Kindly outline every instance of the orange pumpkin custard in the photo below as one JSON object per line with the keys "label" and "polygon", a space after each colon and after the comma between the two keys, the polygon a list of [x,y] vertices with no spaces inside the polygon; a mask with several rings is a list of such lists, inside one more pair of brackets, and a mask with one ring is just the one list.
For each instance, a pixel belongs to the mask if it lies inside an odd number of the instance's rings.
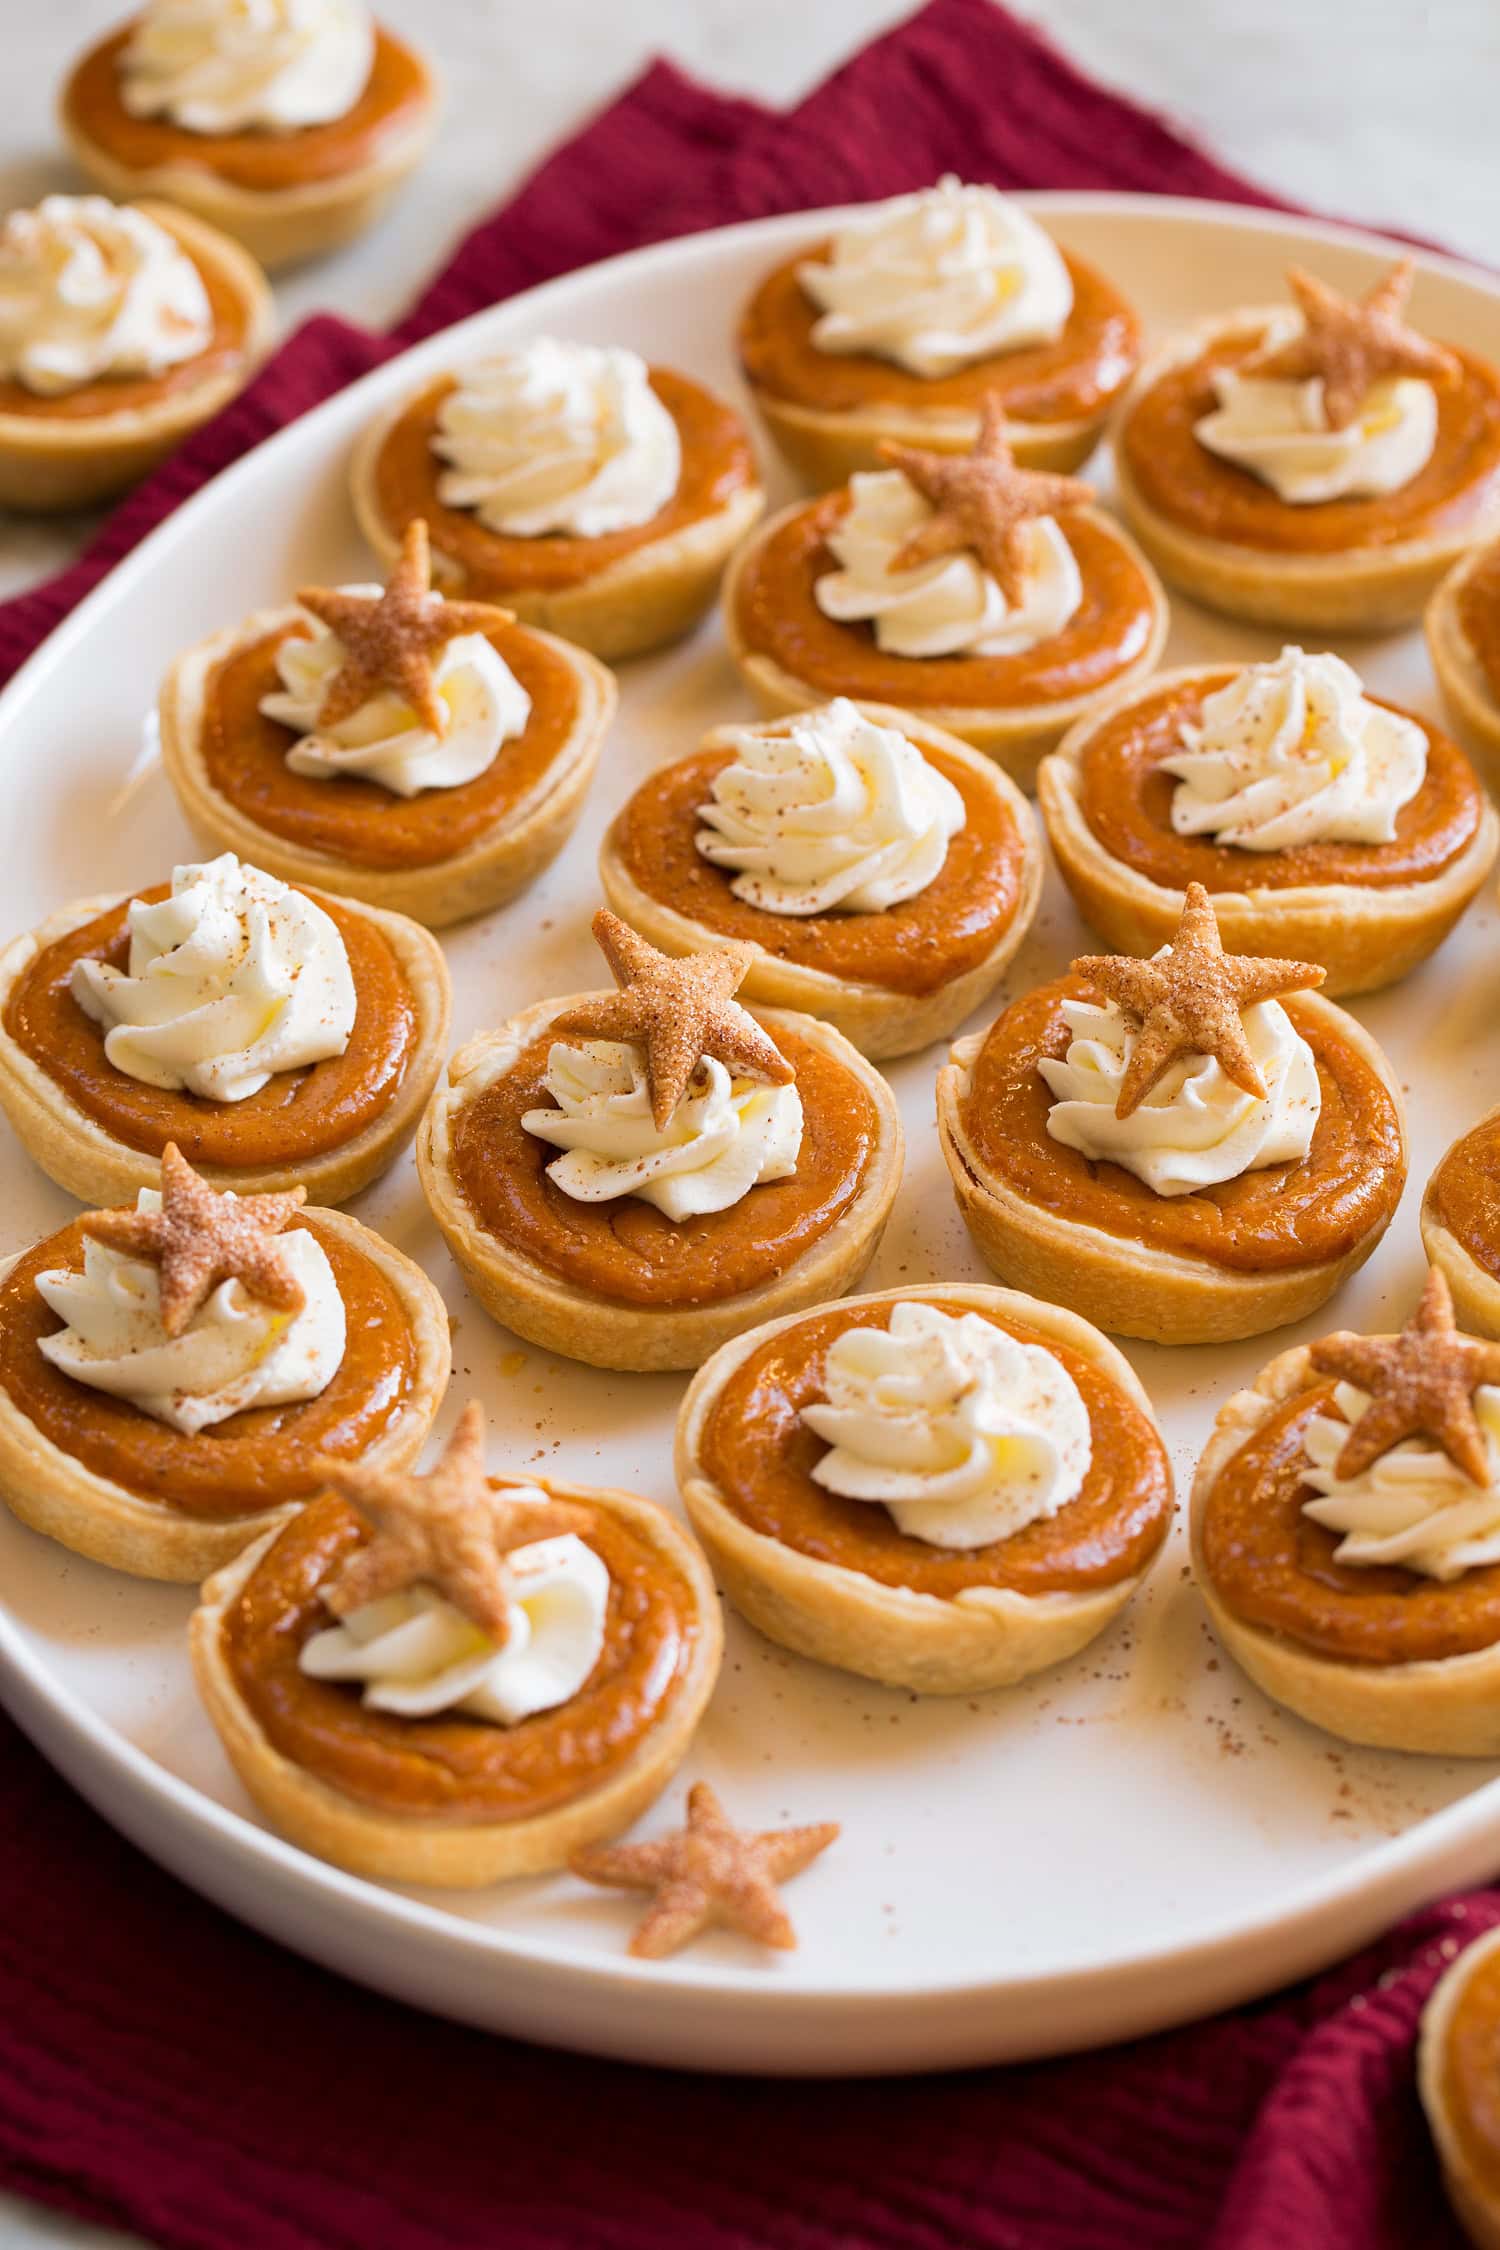
{"label": "orange pumpkin custard", "polygon": [[1421,1210],[1422,1239],[1431,1263],[1443,1271],[1466,1329],[1482,1335],[1500,1335],[1500,1111],[1495,1111],[1458,1138],[1447,1151],[1428,1183]]}
{"label": "orange pumpkin custard", "polygon": [[1460,1950],[1439,1979],[1423,2011],[1418,2056],[1418,2082],[1423,2107],[1434,2138],[1448,2198],[1476,2250],[1496,2250],[1500,2243],[1500,1931],[1491,1928]]}
{"label": "orange pumpkin custard", "polygon": [[1478,548],[1457,563],[1432,596],[1424,618],[1427,645],[1448,713],[1464,739],[1482,754],[1489,779],[1500,769],[1500,542]]}

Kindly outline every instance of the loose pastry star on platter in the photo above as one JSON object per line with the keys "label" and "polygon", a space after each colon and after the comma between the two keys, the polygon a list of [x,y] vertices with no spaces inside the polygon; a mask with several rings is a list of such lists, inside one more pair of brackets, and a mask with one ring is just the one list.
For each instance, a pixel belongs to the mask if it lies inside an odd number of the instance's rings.
{"label": "loose pastry star on platter", "polygon": [[1500,820],[1463,752],[1432,723],[1368,694],[1353,669],[1337,657],[1288,646],[1273,660],[1166,672],[1075,726],[1038,772],[1038,798],[1057,860],[1081,911],[1110,943],[1144,953],[1165,941],[1180,917],[1187,883],[1196,879],[1210,892],[1224,940],[1235,950],[1314,959],[1324,966],[1326,993],[1356,992],[1395,982],[1433,952],[1486,881],[1494,865]]}
{"label": "loose pastry star on platter", "polygon": [[537,1003],[461,1048],[423,1118],[417,1154],[425,1195],[479,1301],[518,1335],[589,1364],[635,1369],[693,1368],[725,1338],[770,1315],[836,1295],[858,1278],[876,1247],[899,1182],[903,1141],[894,1098],[881,1076],[832,1025],[788,1010],[753,1014],[733,998],[751,963],[752,949],[738,942],[692,958],[670,959],[603,908],[592,924],[617,988]]}
{"label": "loose pastry star on platter", "polygon": [[1294,307],[1245,310],[1205,321],[1168,344],[1138,375],[1120,411],[1114,443],[1121,501],[1142,544],[1169,580],[1198,601],[1260,622],[1323,631],[1380,631],[1410,621],[1452,563],[1500,526],[1500,371],[1476,354],[1432,342],[1406,319],[1414,268],[1407,259],[1354,299],[1298,268],[1287,275]]}
{"label": "loose pastry star on platter", "polygon": [[310,883],[441,927],[500,905],[526,886],[559,852],[578,818],[617,699],[612,675],[582,649],[516,622],[505,610],[432,591],[427,525],[418,517],[407,526],[386,587],[302,588],[294,605],[255,613],[190,649],[171,669],[159,701],[164,763],[187,818],[205,847],[234,850],[285,881]]}
{"label": "loose pastry star on platter", "polygon": [[973,448],[958,457],[892,443],[882,448],[883,468],[855,474],[847,486],[773,516],[739,551],[725,580],[724,617],[730,652],[760,705],[777,715],[843,695],[902,707],[991,753],[1019,782],[1030,784],[1040,754],[1101,698],[1122,691],[1151,672],[1165,638],[1168,608],[1154,574],[1122,529],[1095,507],[1093,489],[1079,480],[1017,467],[1000,401],[989,395]]}
{"label": "loose pastry star on platter", "polygon": [[1500,1755],[1500,1344],[1458,1333],[1446,1280],[1432,1268],[1417,1306],[1397,1335],[1338,1334],[1282,1354],[1222,1408],[1195,1478],[1192,1509],[1195,1568],[1215,1631],[1239,1663],[1267,1693],[1313,1723],[1358,1743],[1453,1756]]}
{"label": "loose pastry star on platter", "polygon": [[209,1186],[171,1143],[163,1154],[160,1189],[142,1189],[134,1205],[84,1214],[14,1260],[0,1283],[0,1495],[18,1518],[78,1553],[141,1577],[196,1581],[291,1514],[321,1486],[327,1460],[358,1457],[366,1474],[399,1470],[419,1453],[447,1385],[450,1359],[447,1315],[435,1288],[418,1267],[349,1215],[305,1207],[303,1190],[241,1196]]}
{"label": "loose pastry star on platter", "polygon": [[292,1522],[258,1540],[206,1583],[189,1638],[198,1690],[237,1774],[268,1819],[300,1846],[362,1875],[469,1888],[562,1866],[576,1850],[623,1830],[659,1794],[685,1754],[718,1675],[723,1631],[711,1576],[693,1540],[661,1507],[626,1492],[487,1475],[482,1410],[471,1401],[426,1476],[362,1461],[325,1463],[326,1487]]}
{"label": "loose pastry star on platter", "polygon": [[[1475,2250],[1500,2250],[1500,1928],[1488,1927],[1461,1947],[1434,1987],[1422,2014],[1417,2063],[1420,2098],[1436,2147],[1448,2200]],[[1444,1941],[1444,1952],[1453,1953],[1452,1942]]]}
{"label": "loose pastry star on platter", "polygon": [[948,1285],[875,1294],[774,1320],[723,1345],[696,1377],[679,1413],[675,1463],[686,1510],[734,1607],[773,1641],[837,1667],[916,1692],[957,1694],[1005,1686],[1073,1654],[1106,1628],[1140,1585],[1163,1545],[1173,1510],[1171,1470],[1149,1400],[1123,1356],[1088,1322],[1057,1306],[988,1285]]}
{"label": "loose pastry star on platter", "polygon": [[1031,925],[1041,885],[1042,856],[1034,818],[1019,790],[993,762],[929,723],[890,707],[840,700],[787,719],[715,728],[697,753],[650,775],[616,816],[601,847],[600,879],[608,904],[638,932],[670,953],[703,953],[731,943],[754,949],[740,992],[747,1001],[802,1008],[832,1023],[873,1058],[907,1053],[953,1031],[997,983]]}
{"label": "loose pastry star on platter", "polygon": [[659,646],[687,632],[711,606],[726,559],[765,504],[747,434],[736,410],[699,383],[620,347],[596,347],[541,336],[435,377],[375,421],[360,443],[352,467],[353,500],[362,528],[377,553],[390,560],[414,516],[429,524],[436,573],[446,589],[504,604],[527,624],[546,627],[611,662]]}
{"label": "loose pastry star on platter", "polygon": [[1174,940],[1153,957],[1091,956],[1011,1005],[986,1032],[958,1041],[938,1081],[939,1134],[961,1211],[980,1251],[1004,1279],[1087,1313],[1109,1330],[1168,1343],[1219,1341],[1255,1334],[1312,1312],[1370,1255],[1393,1215],[1404,1184],[1408,1151],[1400,1091],[1388,1061],[1360,1023],[1317,995],[1319,965],[1225,954],[1207,892],[1191,883]]}

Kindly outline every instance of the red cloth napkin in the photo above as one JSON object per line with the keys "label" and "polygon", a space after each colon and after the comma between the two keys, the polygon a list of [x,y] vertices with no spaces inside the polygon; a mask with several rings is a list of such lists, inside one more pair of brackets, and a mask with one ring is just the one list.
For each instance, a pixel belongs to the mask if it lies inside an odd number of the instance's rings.
{"label": "red cloth napkin", "polygon": [[[1088,2058],[946,2078],[808,2086],[678,2077],[536,2051],[434,2022],[341,1982],[234,1924],[162,1874],[98,1820],[0,1721],[0,2183],[171,2245],[210,2250],[985,2250],[1455,2250],[1413,2087],[1412,2044],[1420,2007],[1446,1955],[1500,1917],[1500,1892],[1430,1908],[1324,1979],[1214,2021]],[[1098,87],[987,0],[936,0],[784,116],[714,94],[659,64],[472,234],[393,336],[379,339],[327,317],[301,329],[244,395],[123,505],[74,568],[0,610],[0,677],[170,508],[232,458],[392,350],[522,287],[643,241],[764,212],[890,193],[952,170],[1007,186],[1115,186],[1269,202],[1147,114]]]}

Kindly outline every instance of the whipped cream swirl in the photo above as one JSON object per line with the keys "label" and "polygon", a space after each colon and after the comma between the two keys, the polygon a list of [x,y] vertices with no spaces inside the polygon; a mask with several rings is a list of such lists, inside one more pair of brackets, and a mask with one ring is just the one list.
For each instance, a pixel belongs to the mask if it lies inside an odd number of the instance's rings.
{"label": "whipped cream swirl", "polygon": [[[234,1278],[219,1284],[179,1336],[168,1337],[161,1323],[158,1268],[86,1237],[83,1271],[51,1270],[37,1275],[37,1293],[66,1326],[38,1340],[41,1353],[63,1374],[92,1389],[124,1400],[182,1434],[193,1435],[248,1408],[308,1401],[323,1392],[342,1362],[346,1338],[345,1309],[325,1252],[310,1230],[295,1227],[278,1238],[277,1251],[303,1293],[303,1306],[291,1314],[266,1305]],[[136,1208],[155,1212],[162,1206],[158,1190],[142,1189]]]}
{"label": "whipped cream swirl", "polygon": [[633,351],[568,343],[542,338],[471,366],[439,406],[433,449],[448,466],[438,477],[439,498],[449,507],[472,510],[485,527],[501,535],[527,537],[556,533],[588,538],[643,525],[660,512],[678,488],[682,449],[675,421],[652,387],[648,365]]}
{"label": "whipped cream swirl", "polygon": [[1329,1530],[1342,1535],[1334,1557],[1339,1563],[1373,1567],[1398,1566],[1447,1583],[1468,1570],[1500,1563],[1500,1387],[1483,1385],[1474,1393],[1474,1411],[1485,1441],[1489,1473],[1485,1486],[1476,1485],[1441,1449],[1417,1437],[1403,1440],[1354,1478],[1339,1478],[1335,1465],[1350,1428],[1371,1401],[1356,1385],[1340,1382],[1334,1395],[1340,1416],[1316,1415],[1305,1431],[1306,1481],[1320,1497],[1304,1502],[1304,1513]]}
{"label": "whipped cream swirl", "polygon": [[769,726],[725,729],[735,760],[714,777],[711,802],[700,807],[697,849],[718,867],[739,870],[729,888],[743,901],[769,912],[797,916],[821,915],[836,907],[851,912],[879,912],[926,889],[944,866],[949,838],[965,825],[963,796],[900,730],[870,720],[847,698],[815,710]]}
{"label": "whipped cream swirl", "polygon": [[231,1103],[253,1095],[275,1075],[344,1053],[355,1021],[356,991],[343,938],[328,913],[305,894],[226,853],[211,861],[174,869],[171,896],[152,905],[137,899],[128,908],[129,953],[126,970],[92,958],[75,963],[70,989],[79,1006],[106,1029],[105,1054],[112,1066],[147,1084]]}
{"label": "whipped cream swirl", "polygon": [[[363,1605],[334,1626],[313,1635],[299,1651],[299,1669],[315,1679],[364,1683],[364,1704],[415,1719],[453,1710],[508,1726],[569,1701],[585,1685],[603,1649],[611,1581],[607,1567],[592,1547],[572,1533],[519,1546],[506,1558],[513,1589],[509,1638],[501,1649],[437,1590],[423,1583]],[[539,1491],[518,1491],[517,1498],[546,1499]]]}
{"label": "whipped cream swirl", "polygon": [[[1322,378],[1282,379],[1224,367],[1213,373],[1216,407],[1194,425],[1194,435],[1208,450],[1255,475],[1289,505],[1309,505],[1338,498],[1386,495],[1404,487],[1426,465],[1436,441],[1439,408],[1433,384],[1418,376],[1381,377],[1371,387],[1358,413],[1343,429],[1330,426],[1324,403]],[[1267,328],[1263,348],[1277,349],[1300,331],[1300,318],[1288,314]]]}
{"label": "whipped cream swirl", "polygon": [[878,648],[889,654],[917,658],[962,654],[1001,655],[1025,652],[1062,631],[1083,601],[1082,578],[1071,546],[1055,518],[1036,518],[1023,527],[1029,550],[1022,601],[1013,608],[995,579],[972,552],[957,553],[897,571],[890,566],[901,547],[932,516],[931,506],[899,470],[854,473],[850,480],[851,504],[826,537],[840,568],[819,575],[812,590],[819,609],[834,622],[871,622]]}
{"label": "whipped cream swirl", "polygon": [[803,1133],[803,1108],[795,1084],[773,1086],[731,1075],[720,1061],[705,1056],[663,1130],[653,1120],[645,1060],[634,1044],[599,1039],[551,1045],[544,1083],[557,1108],[529,1110],[522,1118],[526,1130],[567,1152],[547,1165],[548,1178],[575,1201],[597,1203],[633,1194],[675,1221],[732,1207],[758,1183],[794,1175]]}
{"label": "whipped cream swirl", "polygon": [[846,1329],[828,1348],[824,1381],[826,1400],[802,1409],[802,1420],[832,1448],[812,1469],[813,1480],[844,1497],[883,1504],[902,1532],[944,1549],[972,1550],[1009,1538],[1029,1524],[1052,1517],[1081,1491],[1092,1457],[1089,1413],[1070,1374],[1046,1347],[1022,1343],[976,1313],[953,1314],[913,1301],[894,1307],[888,1329]]}
{"label": "whipped cream swirl", "polygon": [[949,174],[935,187],[885,202],[839,230],[825,259],[798,266],[798,281],[821,313],[812,330],[813,345],[828,353],[875,353],[922,377],[939,377],[989,357],[1058,338],[1069,319],[1074,297],[1068,268],[1056,246],[1031,217],[988,185],[965,185]]}
{"label": "whipped cream swirl", "polygon": [[1123,1120],[1114,1114],[1120,1088],[1135,1047],[1137,1032],[1116,1003],[1067,998],[1061,1007],[1072,1037],[1064,1058],[1042,1058],[1038,1067],[1054,1099],[1046,1120],[1051,1136],[1091,1160],[1120,1164],[1162,1197],[1184,1195],[1237,1178],[1248,1171],[1306,1158],[1321,1108],[1321,1091],[1313,1052],[1277,1000],[1259,1002],[1243,1010],[1246,1041],[1268,1092],[1260,1099],[1235,1086],[1216,1059],[1188,1054],[1178,1059],[1134,1111]]}
{"label": "whipped cream swirl", "polygon": [[41,396],[59,396],[102,377],[157,376],[206,350],[213,337],[213,313],[199,269],[164,226],[142,211],[99,196],[48,195],[36,208],[12,211],[0,229],[0,375]]}
{"label": "whipped cream swirl", "polygon": [[[290,771],[313,778],[351,777],[373,782],[403,798],[467,783],[489,769],[504,743],[525,732],[531,712],[531,698],[489,639],[478,633],[456,637],[440,651],[434,671],[435,686],[450,715],[444,735],[433,735],[403,699],[390,690],[376,694],[348,717],[325,731],[319,722],[326,695],[346,656],[342,641],[321,622],[308,617],[312,636],[288,635],[276,649],[276,667],[282,688],[261,698],[260,712],[299,735],[285,755]],[[340,589],[347,594],[379,597],[381,587],[360,585]]]}
{"label": "whipped cream swirl", "polygon": [[1286,647],[1278,658],[1247,666],[1203,703],[1199,722],[1182,726],[1184,749],[1162,760],[1162,769],[1180,779],[1170,807],[1173,827],[1179,835],[1213,834],[1220,843],[1261,852],[1327,842],[1378,844],[1394,840],[1398,812],[1421,788],[1426,772],[1428,739],[1420,724],[1368,701],[1357,673],[1338,657]]}
{"label": "whipped cream swirl", "polygon": [[262,130],[287,132],[346,116],[365,91],[374,61],[374,26],[364,0],[148,0],[121,57],[119,85],[122,104],[133,117],[165,116],[180,129],[210,137]]}

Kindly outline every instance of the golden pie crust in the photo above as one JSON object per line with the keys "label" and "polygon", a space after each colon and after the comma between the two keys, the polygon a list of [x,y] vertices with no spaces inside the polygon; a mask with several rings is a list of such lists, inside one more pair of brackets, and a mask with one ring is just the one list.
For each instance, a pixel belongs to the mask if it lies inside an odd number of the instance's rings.
{"label": "golden pie crust", "polygon": [[274,320],[271,294],[262,270],[238,243],[188,213],[154,201],[141,201],[139,209],[170,234],[202,274],[211,291],[233,302],[242,339],[231,351],[214,348],[202,355],[208,364],[198,378],[191,378],[192,361],[173,371],[154,400],[147,384],[131,381],[132,402],[87,413],[48,412],[43,400],[24,413],[0,411],[0,506],[45,514],[96,504],[138,480],[242,389],[271,342]]}
{"label": "golden pie crust", "polygon": [[[538,784],[512,805],[477,840],[450,856],[407,866],[369,866],[291,841],[256,820],[217,786],[205,755],[205,727],[214,677],[222,664],[304,620],[296,605],[258,612],[201,642],[176,661],[163,684],[158,706],[164,768],[196,839],[207,852],[229,851],[285,881],[326,891],[409,916],[435,930],[500,907],[526,888],[556,857],[577,824],[619,696],[612,673],[585,651],[552,635],[528,633],[567,667],[576,701],[576,716]],[[351,785],[334,777],[313,785],[338,792]],[[462,795],[462,787],[425,794],[444,799]],[[502,762],[515,745],[507,741],[496,754]],[[407,801],[381,790],[394,808]]]}
{"label": "golden pie crust", "polygon": [[525,1480],[561,1502],[581,1502],[622,1520],[681,1577],[690,1593],[697,1630],[693,1653],[662,1714],[623,1764],[591,1788],[557,1806],[507,1821],[469,1823],[413,1814],[404,1818],[364,1805],[293,1761],[272,1745],[242,1694],[223,1652],[224,1619],[276,1536],[273,1530],[208,1580],[189,1626],[190,1648],[198,1690],[235,1772],[267,1818],[298,1846],[359,1875],[392,1881],[468,1889],[557,1869],[582,1845],[621,1833],[660,1793],[682,1762],[717,1679],[724,1639],[720,1607],[708,1567],[694,1540],[664,1509],[633,1494],[540,1478]]}
{"label": "golden pie crust", "polygon": [[1450,1146],[1427,1184],[1420,1212],[1421,1239],[1430,1264],[1441,1269],[1449,1284],[1461,1329],[1485,1337],[1500,1337],[1500,1199],[1483,1206],[1491,1221],[1487,1232],[1494,1240],[1494,1267],[1488,1266],[1454,1233],[1447,1221],[1438,1186],[1446,1166],[1466,1150],[1466,1145],[1482,1134],[1486,1141],[1500,1139],[1500,1110],[1490,1113]]}
{"label": "golden pie crust", "polygon": [[[154,1502],[88,1466],[54,1442],[0,1384],[0,1498],[18,1519],[76,1553],[127,1574],[155,1580],[196,1583],[241,1553],[248,1542],[278,1528],[300,1504],[292,1502],[240,1517],[210,1520],[173,1507],[170,1497]],[[452,1364],[447,1309],[434,1285],[417,1265],[348,1213],[313,1207],[298,1215],[372,1265],[397,1299],[410,1334],[414,1365],[412,1394],[395,1412],[379,1439],[360,1457],[367,1463],[393,1469],[408,1467],[420,1455],[447,1387]]]}
{"label": "golden pie crust", "polygon": [[[1490,875],[1500,843],[1500,816],[1484,797],[1479,825],[1466,850],[1431,879],[1381,886],[1335,881],[1280,887],[1256,886],[1254,864],[1278,855],[1244,851],[1245,887],[1209,890],[1226,951],[1319,962],[1328,972],[1321,990],[1329,997],[1379,989],[1408,975],[1442,943]],[[1112,948],[1147,956],[1171,939],[1183,910],[1185,890],[1167,887],[1116,856],[1097,836],[1086,814],[1083,772],[1090,748],[1102,729],[1117,727],[1122,714],[1201,681],[1206,693],[1229,676],[1217,666],[1165,671],[1080,720],[1038,769],[1038,805],[1059,867],[1082,914]]]}
{"label": "golden pie crust", "polygon": [[1448,2199],[1475,2250],[1500,2250],[1500,2171],[1496,2162],[1493,2113],[1474,2115],[1475,2095],[1484,2101],[1500,2060],[1500,2026],[1495,2017],[1496,1958],[1500,1953],[1500,1928],[1492,1928],[1461,1951],[1435,1984],[1422,2014],[1417,2061],[1418,2088],[1427,2123],[1432,2134]]}
{"label": "golden pie crust", "polygon": [[1491,548],[1478,548],[1458,561],[1434,591],[1424,614],[1425,634],[1430,657],[1448,715],[1463,740],[1480,754],[1483,770],[1492,787],[1500,782],[1500,707],[1483,666],[1462,624],[1461,609],[1465,591],[1478,569],[1495,563]]}
{"label": "golden pie crust", "polygon": [[[1090,1591],[1061,1590],[1031,1595],[1001,1586],[969,1586],[953,1596],[882,1582],[863,1571],[807,1553],[744,1522],[704,1465],[705,1439],[716,1405],[739,1367],[776,1335],[791,1337],[807,1315],[799,1310],[726,1342],[693,1379],[679,1413],[675,1445],[676,1472],[687,1513],[733,1606],[767,1637],[801,1655],[890,1685],[928,1694],[970,1694],[1013,1684],[1074,1654],[1106,1629],[1143,1583],[1151,1564]],[[1160,1435],[1148,1396],[1123,1355],[1087,1321],[1062,1307],[981,1283],[883,1291],[847,1300],[840,1309],[852,1315],[918,1298],[956,1316],[968,1311],[993,1314],[1074,1351],[1099,1369]]]}
{"label": "golden pie crust", "polygon": [[[740,989],[746,1003],[807,1012],[833,1025],[870,1059],[885,1059],[912,1052],[952,1033],[995,987],[1031,927],[1040,893],[1043,861],[1036,821],[1021,791],[999,767],[953,735],[913,714],[877,703],[861,703],[858,708],[876,724],[897,729],[925,753],[936,752],[949,767],[961,770],[965,786],[998,807],[1018,838],[1021,866],[1017,900],[1012,916],[983,959],[926,992],[902,991],[761,951]],[[620,846],[623,811],[605,834],[599,862],[603,896],[617,914],[661,950],[676,956],[707,951],[733,941],[645,889],[628,866]],[[730,748],[731,728],[718,728],[706,737],[700,749],[709,753]],[[767,921],[782,925],[802,919],[772,913]]]}

